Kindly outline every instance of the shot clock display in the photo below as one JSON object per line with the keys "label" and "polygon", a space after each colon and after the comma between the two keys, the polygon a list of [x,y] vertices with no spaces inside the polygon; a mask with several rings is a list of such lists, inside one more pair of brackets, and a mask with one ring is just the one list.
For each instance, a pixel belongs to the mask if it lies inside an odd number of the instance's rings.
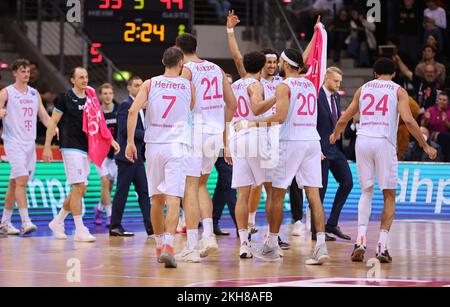
{"label": "shot clock display", "polygon": [[149,64],[160,63],[162,55],[165,49],[174,45],[177,36],[189,31],[190,14],[189,10],[190,6],[190,0],[90,0],[85,2],[85,31],[94,44],[88,48],[91,56],[91,63],[101,63],[103,59],[99,54],[100,50],[110,57],[117,65],[126,64]]}

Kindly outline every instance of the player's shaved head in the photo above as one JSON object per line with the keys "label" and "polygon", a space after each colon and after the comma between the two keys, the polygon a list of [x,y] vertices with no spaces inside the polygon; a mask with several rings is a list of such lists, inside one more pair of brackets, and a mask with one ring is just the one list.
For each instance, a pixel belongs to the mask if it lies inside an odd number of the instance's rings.
{"label": "player's shaved head", "polygon": [[252,52],[245,55],[244,54],[243,62],[245,70],[249,73],[254,74],[258,73],[262,70],[265,65],[266,61],[266,57],[263,53],[259,52]]}

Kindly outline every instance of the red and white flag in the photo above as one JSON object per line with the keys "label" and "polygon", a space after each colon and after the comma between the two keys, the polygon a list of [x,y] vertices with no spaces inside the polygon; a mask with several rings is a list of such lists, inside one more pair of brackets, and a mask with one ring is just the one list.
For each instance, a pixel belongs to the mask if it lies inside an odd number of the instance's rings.
{"label": "red and white flag", "polygon": [[83,131],[87,134],[88,142],[88,155],[92,162],[100,168],[107,155],[111,147],[111,143],[113,138],[111,133],[107,126],[102,109],[95,91],[92,87],[88,87],[86,90],[87,101],[83,113]]}
{"label": "red and white flag", "polygon": [[315,35],[310,53],[306,63],[305,63],[309,68],[306,77],[309,80],[314,84],[318,93],[323,83],[327,68],[327,33],[323,24],[319,23],[315,28]]}

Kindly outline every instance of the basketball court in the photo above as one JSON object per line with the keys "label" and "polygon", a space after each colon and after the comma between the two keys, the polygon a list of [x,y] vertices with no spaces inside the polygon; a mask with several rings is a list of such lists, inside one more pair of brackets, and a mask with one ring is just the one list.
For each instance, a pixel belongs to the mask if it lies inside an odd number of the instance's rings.
{"label": "basketball court", "polygon": [[[314,245],[308,237],[288,237],[289,227],[283,227],[283,235],[293,245],[290,251],[284,251],[284,260],[279,263],[266,263],[257,259],[249,260],[238,259],[239,243],[232,229],[230,237],[217,238],[221,248],[219,252],[207,258],[200,264],[179,263],[177,269],[171,270],[156,262],[154,239],[148,239],[144,232],[140,232],[133,238],[111,238],[106,234],[96,234],[97,242],[93,244],[85,243],[74,243],[72,238],[66,241],[59,241],[49,237],[31,237],[27,238],[11,237],[0,240],[0,286],[82,286],[86,287],[109,286],[210,287],[299,287],[322,286],[326,287],[349,286],[392,286],[409,287],[450,286],[450,248],[445,240],[450,234],[450,222],[434,221],[395,221],[391,234],[390,244],[393,264],[380,265],[370,259],[371,266],[367,266],[367,260],[363,263],[352,263],[349,258],[354,244],[341,241],[328,243],[328,246],[332,261],[321,267],[309,267],[302,264],[312,253]],[[374,247],[378,238],[378,226],[373,222],[369,230],[369,237],[367,257],[374,255]],[[177,234],[175,244],[177,250],[182,248],[185,235]],[[342,228],[352,231],[357,227],[355,222],[343,222]],[[260,242],[266,229],[260,227],[255,239]],[[76,282],[76,270],[79,262],[80,282]]]}

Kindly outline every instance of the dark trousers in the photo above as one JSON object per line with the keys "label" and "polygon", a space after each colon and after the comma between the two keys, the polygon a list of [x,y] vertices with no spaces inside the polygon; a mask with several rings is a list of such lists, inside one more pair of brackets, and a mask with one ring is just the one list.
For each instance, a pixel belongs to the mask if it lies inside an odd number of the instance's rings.
{"label": "dark trousers", "polygon": [[303,190],[299,188],[296,180],[295,177],[289,189],[290,201],[291,206],[292,222],[295,223],[302,220],[303,218]]}
{"label": "dark trousers", "polygon": [[232,180],[232,166],[228,165],[225,161],[223,157],[219,157],[215,165],[216,169],[218,173],[218,177],[216,186],[212,201],[213,203],[213,222],[216,227],[218,225],[221,218],[224,207],[227,205],[234,223],[237,225],[235,215],[235,208],[237,200],[236,190],[231,188]]}
{"label": "dark trousers", "polygon": [[151,204],[149,195],[144,162],[142,161],[137,161],[133,163],[115,160],[118,167],[118,171],[116,191],[112,205],[112,212],[110,229],[121,227],[122,218],[124,213],[126,203],[131,183],[134,183],[135,190],[138,195],[138,200],[146,231],[149,234],[153,233],[150,217]]}
{"label": "dark trousers", "polygon": [[[338,183],[339,187],[336,193],[331,213],[326,226],[334,227],[338,226],[339,217],[343,207],[353,187],[353,180],[351,171],[348,162],[343,154],[336,159],[326,159],[322,161],[322,182],[323,188],[319,190],[322,203],[323,203],[327,189],[329,170]],[[311,214],[311,231],[314,235],[316,231],[313,219],[313,214]]]}

